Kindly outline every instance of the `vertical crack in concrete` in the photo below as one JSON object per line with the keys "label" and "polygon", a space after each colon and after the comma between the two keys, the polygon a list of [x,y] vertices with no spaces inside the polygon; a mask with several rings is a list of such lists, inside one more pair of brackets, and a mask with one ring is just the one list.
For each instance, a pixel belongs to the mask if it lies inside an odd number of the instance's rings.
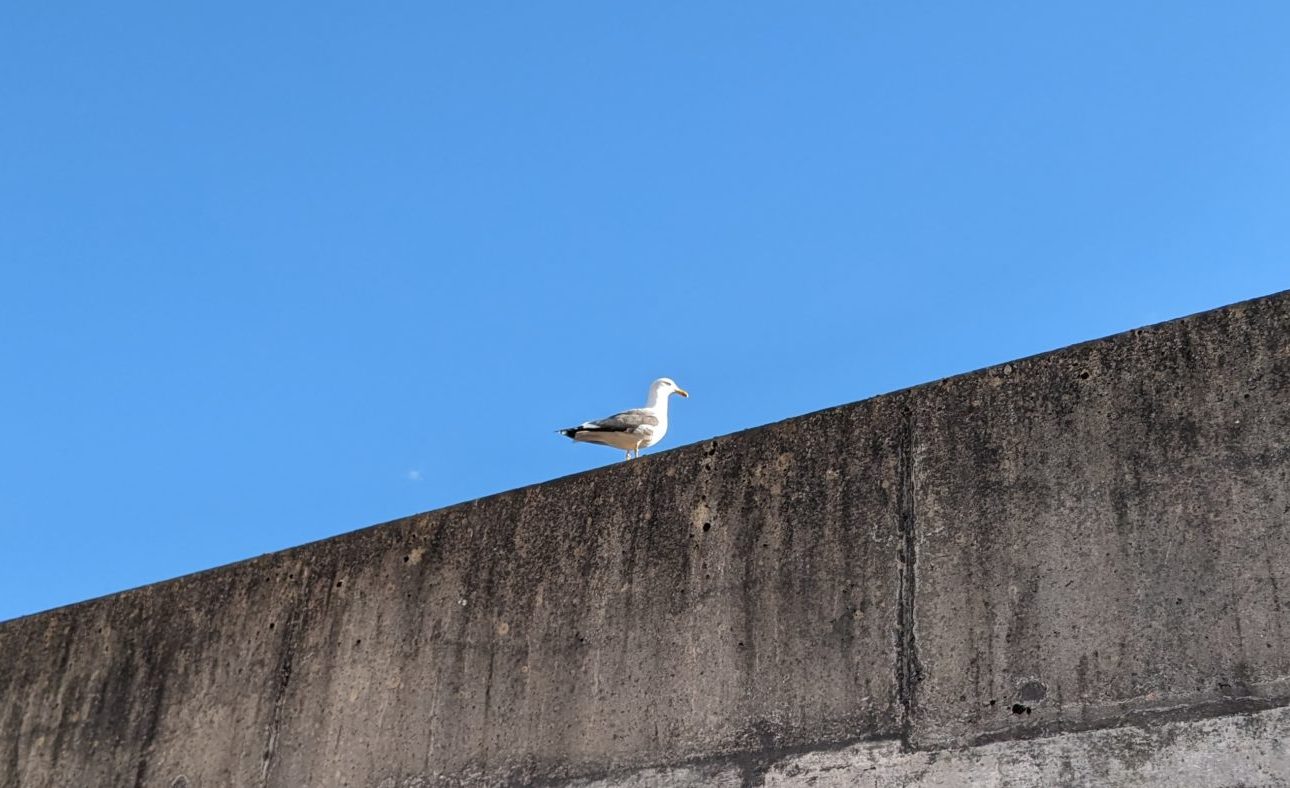
{"label": "vertical crack in concrete", "polygon": [[914,464],[915,456],[914,415],[907,406],[902,412],[900,433],[898,438],[899,484],[897,495],[898,526],[902,541],[898,551],[899,574],[899,592],[897,616],[897,693],[901,708],[901,736],[903,748],[910,748],[916,704],[916,686],[924,675],[918,658],[915,635],[915,607],[917,540],[915,514]]}
{"label": "vertical crack in concrete", "polygon": [[274,692],[273,710],[263,756],[261,780],[261,787],[267,786],[273,760],[277,746],[278,736],[283,719],[287,690],[292,676],[296,639],[305,610],[308,605],[308,586],[307,578],[302,571],[301,581],[303,588],[282,628],[282,646],[278,662]]}

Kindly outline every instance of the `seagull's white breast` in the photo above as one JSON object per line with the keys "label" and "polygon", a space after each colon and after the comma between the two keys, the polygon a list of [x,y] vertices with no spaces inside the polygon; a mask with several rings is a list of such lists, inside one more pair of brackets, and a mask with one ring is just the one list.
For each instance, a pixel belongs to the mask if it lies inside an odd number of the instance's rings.
{"label": "seagull's white breast", "polygon": [[643,439],[640,445],[643,449],[652,446],[663,438],[667,431],[667,421],[666,414],[658,414],[659,422],[657,426],[644,425],[637,431],[643,434]]}

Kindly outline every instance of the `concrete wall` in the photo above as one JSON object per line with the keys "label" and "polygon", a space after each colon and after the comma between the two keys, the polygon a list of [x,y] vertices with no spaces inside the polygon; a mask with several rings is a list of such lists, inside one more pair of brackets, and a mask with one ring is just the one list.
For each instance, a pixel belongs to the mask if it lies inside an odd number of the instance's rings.
{"label": "concrete wall", "polygon": [[1290,646],[1283,596],[1290,585],[1290,292],[418,516],[188,577],[0,624],[0,786],[426,786],[440,784],[827,784],[829,779],[929,786],[982,767],[1002,784],[1082,783],[1098,752],[1130,754],[1129,777],[1174,772],[1199,757],[1198,779],[1254,780],[1213,769],[1233,752],[1254,753],[1258,773],[1290,782],[1290,760],[1276,742],[1290,733]]}

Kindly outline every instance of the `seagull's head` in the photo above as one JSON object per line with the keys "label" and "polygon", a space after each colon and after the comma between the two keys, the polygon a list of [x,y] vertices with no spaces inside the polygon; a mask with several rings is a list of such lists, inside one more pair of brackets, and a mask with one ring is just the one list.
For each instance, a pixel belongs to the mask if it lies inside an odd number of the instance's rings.
{"label": "seagull's head", "polygon": [[652,393],[656,393],[660,398],[664,398],[669,395],[674,393],[688,398],[688,392],[678,386],[674,381],[669,378],[661,378],[654,381],[651,386]]}

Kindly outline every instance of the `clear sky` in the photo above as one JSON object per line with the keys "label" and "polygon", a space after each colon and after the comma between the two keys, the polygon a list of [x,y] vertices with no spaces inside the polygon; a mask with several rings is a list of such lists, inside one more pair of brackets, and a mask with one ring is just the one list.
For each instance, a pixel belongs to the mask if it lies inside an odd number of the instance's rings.
{"label": "clear sky", "polygon": [[0,14],[0,620],[618,461],[616,451],[570,443],[552,430],[642,403],[650,379],[671,375],[694,396],[674,402],[672,431],[656,451],[1290,287],[1290,3],[1076,2],[1066,3],[99,3],[7,3]]}

